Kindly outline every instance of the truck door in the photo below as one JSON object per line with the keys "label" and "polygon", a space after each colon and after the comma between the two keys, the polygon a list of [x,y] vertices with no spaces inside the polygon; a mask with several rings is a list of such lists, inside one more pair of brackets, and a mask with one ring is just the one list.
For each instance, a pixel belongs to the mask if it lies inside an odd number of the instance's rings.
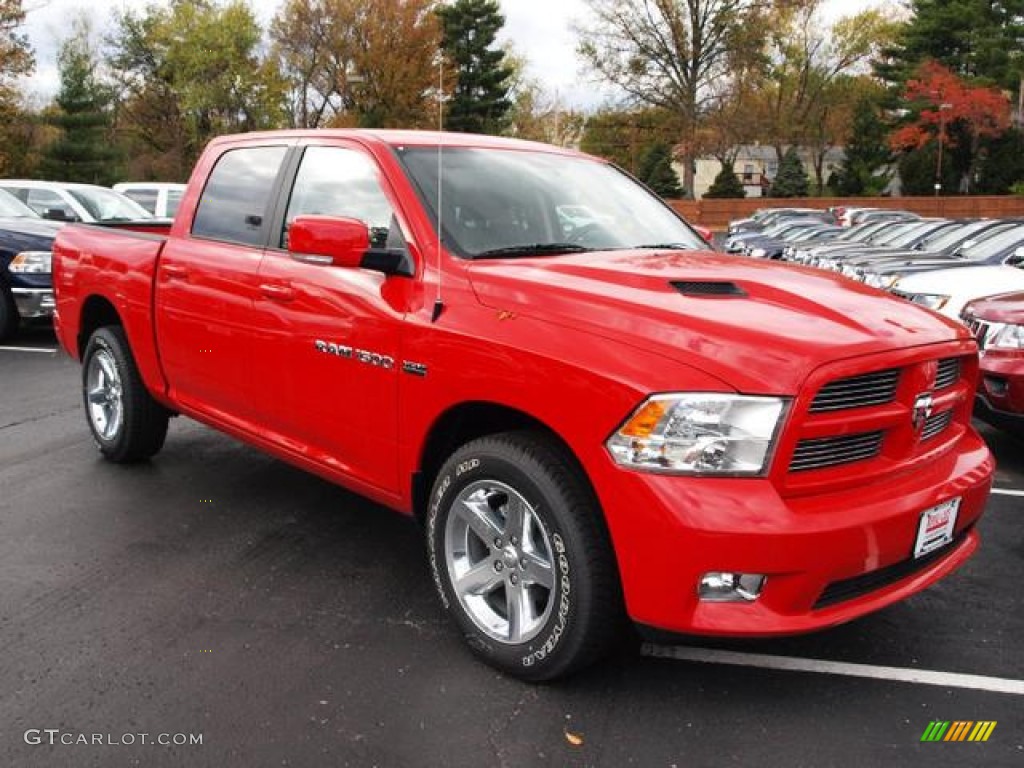
{"label": "truck door", "polygon": [[388,491],[397,489],[397,401],[400,331],[403,308],[387,288],[389,281],[409,278],[389,277],[377,272],[307,262],[292,257],[287,250],[287,226],[299,214],[318,214],[357,218],[369,226],[372,246],[404,247],[405,242],[385,182],[374,159],[358,147],[333,145],[305,146],[288,196],[277,249],[269,248],[260,267],[260,294],[257,298],[258,324],[265,340],[261,346],[270,380],[263,383],[266,426],[296,442],[308,457],[369,485]]}
{"label": "truck door", "polygon": [[254,301],[258,292],[258,270],[268,236],[269,222],[277,181],[289,148],[282,146],[248,146],[229,149],[220,156],[210,173],[187,236],[169,238],[159,263],[155,301],[156,328],[163,367],[172,390],[183,404],[220,421],[251,430],[258,427],[260,415],[256,406],[260,382],[259,340],[254,333]]}

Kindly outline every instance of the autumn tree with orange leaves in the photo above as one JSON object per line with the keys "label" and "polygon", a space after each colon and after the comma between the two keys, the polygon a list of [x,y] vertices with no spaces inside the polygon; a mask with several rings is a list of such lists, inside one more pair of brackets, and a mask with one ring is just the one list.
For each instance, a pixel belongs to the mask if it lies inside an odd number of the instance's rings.
{"label": "autumn tree with orange leaves", "polygon": [[935,141],[941,149],[958,151],[956,155],[966,160],[960,169],[966,180],[968,190],[979,166],[981,140],[1001,136],[1010,127],[1010,105],[1005,95],[997,89],[972,86],[935,61],[927,61],[918,67],[916,77],[908,80],[903,93],[904,102],[912,106],[910,120],[893,132],[888,139],[894,151],[909,152],[920,150]]}

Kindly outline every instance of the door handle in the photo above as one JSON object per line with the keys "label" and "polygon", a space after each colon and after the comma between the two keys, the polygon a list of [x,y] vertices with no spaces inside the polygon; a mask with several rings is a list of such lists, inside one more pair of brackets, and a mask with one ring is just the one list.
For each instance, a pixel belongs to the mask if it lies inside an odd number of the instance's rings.
{"label": "door handle", "polygon": [[274,284],[266,283],[260,285],[260,290],[264,297],[272,300],[284,302],[292,301],[296,297],[296,292],[291,286],[284,284]]}
{"label": "door handle", "polygon": [[163,264],[163,272],[168,279],[180,279],[185,280],[188,276],[188,270],[185,266],[174,264]]}

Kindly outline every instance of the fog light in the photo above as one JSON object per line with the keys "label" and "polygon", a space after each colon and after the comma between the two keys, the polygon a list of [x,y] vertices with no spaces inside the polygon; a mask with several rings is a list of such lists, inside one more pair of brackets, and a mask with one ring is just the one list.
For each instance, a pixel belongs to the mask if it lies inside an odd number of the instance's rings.
{"label": "fog light", "polygon": [[701,579],[699,589],[699,599],[710,602],[750,602],[756,600],[760,595],[766,580],[766,576],[759,574],[747,574],[727,572],[707,572]]}

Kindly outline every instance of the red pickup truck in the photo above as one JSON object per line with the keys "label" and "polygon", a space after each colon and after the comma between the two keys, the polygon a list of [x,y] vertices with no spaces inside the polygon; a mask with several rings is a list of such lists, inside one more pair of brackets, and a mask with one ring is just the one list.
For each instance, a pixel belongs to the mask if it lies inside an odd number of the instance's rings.
{"label": "red pickup truck", "polygon": [[662,201],[610,164],[570,151],[521,141],[421,132],[306,131],[253,134],[215,139],[201,157],[169,233],[135,232],[77,225],[62,229],[54,248],[58,335],[64,348],[82,362],[86,419],[101,452],[115,463],[145,460],[161,450],[171,414],[185,414],[424,522],[431,576],[441,601],[475,652],[498,668],[533,681],[567,674],[606,652],[629,618],[639,626],[692,635],[761,636],[804,632],[843,623],[913,594],[952,572],[975,551],[994,461],[969,421],[978,372],[977,345],[966,329],[921,308],[830,273],[716,254]]}

